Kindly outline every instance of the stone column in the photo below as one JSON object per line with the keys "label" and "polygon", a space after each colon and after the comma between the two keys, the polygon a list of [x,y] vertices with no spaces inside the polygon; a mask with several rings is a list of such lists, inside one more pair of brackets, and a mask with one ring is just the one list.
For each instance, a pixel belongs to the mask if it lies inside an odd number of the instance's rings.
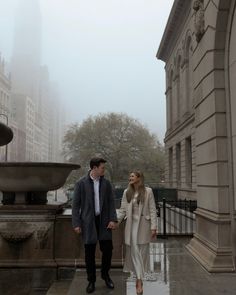
{"label": "stone column", "polygon": [[[228,145],[226,115],[225,74],[225,45],[226,27],[228,16],[228,12],[227,7],[222,8],[218,7],[211,1],[205,1],[205,31],[204,35],[195,49],[193,60],[194,62],[194,90],[196,125],[196,158],[197,186],[198,208],[196,212],[196,233],[188,246],[189,251],[199,260],[208,271],[213,272],[229,272],[234,271],[232,255],[231,226],[229,189],[229,176]],[[220,31],[217,30],[217,26],[220,18]]]}

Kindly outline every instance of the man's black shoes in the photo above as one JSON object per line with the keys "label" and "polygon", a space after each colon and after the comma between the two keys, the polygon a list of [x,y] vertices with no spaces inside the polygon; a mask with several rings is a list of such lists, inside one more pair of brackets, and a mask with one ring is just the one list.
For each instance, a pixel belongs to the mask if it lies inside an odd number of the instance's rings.
{"label": "man's black shoes", "polygon": [[89,282],[88,287],[87,285],[86,292],[89,293],[93,293],[95,290],[95,283],[93,282]]}
{"label": "man's black shoes", "polygon": [[[114,289],[114,284],[109,275],[102,275],[102,279],[104,280],[107,287],[107,288],[112,289]],[[89,282],[87,287],[86,290],[87,293],[93,293],[95,290],[95,283],[93,282]]]}
{"label": "man's black shoes", "polygon": [[108,276],[110,275],[102,275],[102,278],[105,282],[106,286],[110,289],[114,289],[114,284],[110,277]]}

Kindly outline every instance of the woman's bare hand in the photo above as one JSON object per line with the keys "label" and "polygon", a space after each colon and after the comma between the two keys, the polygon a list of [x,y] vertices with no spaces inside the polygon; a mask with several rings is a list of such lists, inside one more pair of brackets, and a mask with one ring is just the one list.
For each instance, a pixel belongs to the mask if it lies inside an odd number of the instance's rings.
{"label": "woman's bare hand", "polygon": [[75,233],[80,234],[81,232],[81,227],[78,227],[74,228]]}
{"label": "woman's bare hand", "polygon": [[157,230],[151,230],[151,238],[154,239],[155,239],[157,234]]}

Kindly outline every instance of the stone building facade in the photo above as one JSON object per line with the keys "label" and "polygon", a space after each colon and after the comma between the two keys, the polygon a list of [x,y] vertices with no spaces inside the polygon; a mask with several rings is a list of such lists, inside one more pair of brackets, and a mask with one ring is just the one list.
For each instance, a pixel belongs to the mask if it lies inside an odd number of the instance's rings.
{"label": "stone building facade", "polygon": [[166,156],[166,177],[171,185],[178,188],[179,197],[197,198],[198,206],[196,213],[196,233],[188,246],[189,250],[209,272],[228,272],[235,271],[236,255],[236,229],[235,225],[236,209],[236,87],[236,71],[236,0],[200,0],[196,1],[184,0],[175,0],[170,15],[158,52],[157,57],[165,62],[166,78],[167,131],[165,136]]}
{"label": "stone building facade", "polygon": [[[182,30],[181,35],[178,40],[173,40],[177,37],[174,31],[175,25],[171,17],[169,21],[166,33],[169,36],[164,36],[160,49],[157,56],[166,62],[166,95],[167,117],[167,129],[165,137],[166,159],[166,171],[165,180],[168,186],[178,188],[178,194],[179,198],[187,198],[196,199],[196,180],[195,157],[195,134],[194,130],[195,118],[193,98],[193,62],[192,55],[194,43],[193,32],[191,25],[191,13],[186,20],[185,29]],[[173,17],[177,22],[179,8]],[[190,9],[189,1],[183,1],[188,8],[188,12]],[[170,32],[173,32],[173,39],[169,40]],[[168,47],[171,52],[166,51]],[[178,19],[178,23],[182,20],[183,19]]]}

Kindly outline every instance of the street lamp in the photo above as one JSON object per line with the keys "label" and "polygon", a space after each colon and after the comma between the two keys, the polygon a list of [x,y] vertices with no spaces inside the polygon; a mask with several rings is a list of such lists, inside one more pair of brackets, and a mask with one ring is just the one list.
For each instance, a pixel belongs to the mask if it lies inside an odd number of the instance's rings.
{"label": "street lamp", "polygon": [[[8,145],[6,145],[5,148],[5,160],[7,163],[8,155]],[[6,121],[6,125],[8,126],[8,116],[6,114],[2,113],[0,113],[0,117],[1,116],[5,117]]]}

